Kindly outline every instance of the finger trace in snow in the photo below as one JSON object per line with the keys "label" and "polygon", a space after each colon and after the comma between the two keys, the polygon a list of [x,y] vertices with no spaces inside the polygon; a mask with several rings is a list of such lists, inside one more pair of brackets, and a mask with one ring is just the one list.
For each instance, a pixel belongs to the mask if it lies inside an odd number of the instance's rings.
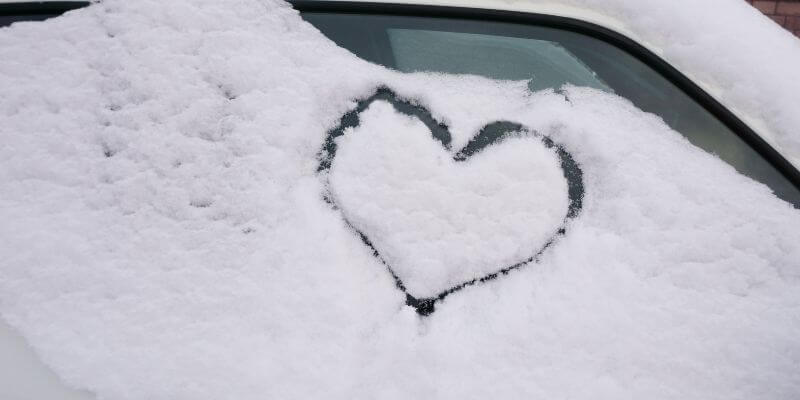
{"label": "finger trace in snow", "polygon": [[[569,154],[546,137],[527,131],[518,124],[500,121],[485,126],[463,149],[455,151],[450,148],[451,138],[447,126],[436,122],[424,108],[399,99],[388,88],[379,88],[375,95],[359,102],[355,110],[344,115],[339,125],[328,133],[318,170],[327,180],[328,193],[324,197],[337,209],[341,209],[346,222],[391,272],[399,287],[407,296],[407,303],[424,316],[433,312],[435,302],[468,285],[494,278],[534,261],[566,230],[567,219],[577,216],[583,195],[582,173]],[[341,145],[353,148],[336,152]],[[465,163],[473,157],[479,161]]]}

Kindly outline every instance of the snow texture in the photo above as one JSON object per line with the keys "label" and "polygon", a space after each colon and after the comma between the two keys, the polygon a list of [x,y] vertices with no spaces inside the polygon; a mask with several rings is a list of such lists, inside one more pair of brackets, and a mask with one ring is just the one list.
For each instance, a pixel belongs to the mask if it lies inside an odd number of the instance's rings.
{"label": "snow texture", "polygon": [[[746,118],[768,142],[781,151],[796,167],[800,169],[800,115],[797,111],[800,107],[800,40],[744,1],[732,0],[674,0],[668,1],[646,0],[556,0],[560,4],[566,4],[593,11],[617,21],[652,47],[661,51],[661,55],[691,77],[713,90],[713,94],[727,106]],[[532,0],[511,0],[511,3],[523,4]],[[533,2],[553,3],[547,0]]]}
{"label": "snow texture", "polygon": [[557,153],[530,134],[521,134],[492,145],[463,162],[458,162],[432,135],[429,129],[419,119],[399,114],[386,102],[375,103],[363,113],[358,128],[339,139],[339,150],[331,168],[332,193],[350,222],[367,235],[414,297],[432,297],[463,282],[482,277],[532,257],[550,241],[566,218],[569,201],[566,181]]}
{"label": "snow texture", "polygon": [[[331,43],[284,3],[251,0],[108,0],[43,23],[21,23],[0,31],[0,310],[68,384],[93,391],[100,399],[509,398],[791,399],[800,394],[800,212],[718,159],[694,147],[655,116],[641,112],[623,99],[588,88],[566,87],[562,93],[528,91],[526,82],[499,82],[477,77],[395,73],[359,60]],[[408,233],[385,240],[384,246],[397,246],[394,256],[414,261],[421,236],[439,234],[440,252],[424,251],[438,263],[463,256],[466,268],[483,268],[453,248],[471,242],[487,260],[514,256],[485,249],[521,230],[531,250],[544,226],[563,211],[563,185],[552,166],[552,155],[524,134],[500,143],[455,168],[419,125],[375,102],[360,126],[344,137],[331,188],[347,199],[346,209],[336,210],[323,200],[324,183],[316,169],[326,134],[355,103],[383,85],[426,108],[452,132],[452,148],[461,148],[487,123],[512,120],[561,144],[581,166],[585,187],[582,212],[537,263],[447,297],[430,317],[418,317],[386,270],[342,219],[342,211],[359,216],[375,232]],[[798,143],[789,130],[800,125],[773,86],[751,100],[762,104],[765,119],[787,129],[782,141]],[[680,41],[686,53],[737,69],[720,54],[697,56],[695,43],[713,42],[717,26],[711,25],[693,42]],[[475,207],[503,202],[521,216],[507,224],[484,218]],[[421,227],[413,209],[446,200],[457,202],[459,209],[442,208]],[[423,193],[413,173],[427,164],[431,179],[445,185]],[[630,14],[631,22],[667,34],[668,23]],[[751,75],[740,71],[730,101],[744,98]],[[784,74],[800,52],[792,50],[771,72]],[[510,191],[499,179],[477,182],[501,171],[523,192]],[[457,235],[460,228],[486,237],[486,243]],[[712,3],[743,15],[734,1]],[[742,25],[760,25],[754,16],[742,15]],[[671,22],[690,26],[683,16]],[[405,161],[409,168],[388,170]]]}

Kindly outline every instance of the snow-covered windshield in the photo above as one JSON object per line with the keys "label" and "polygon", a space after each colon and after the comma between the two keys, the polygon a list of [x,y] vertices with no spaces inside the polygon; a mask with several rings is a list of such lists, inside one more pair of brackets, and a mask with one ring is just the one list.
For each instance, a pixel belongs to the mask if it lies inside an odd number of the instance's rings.
{"label": "snow-covered windshield", "polygon": [[[0,29],[0,313],[68,384],[95,392],[102,399],[423,398],[636,398],[757,399],[796,398],[800,390],[800,212],[759,183],[691,143],[661,120],[613,93],[578,86],[532,92],[526,81],[499,81],[477,76],[397,72],[362,60],[334,44],[283,2],[260,0],[103,1],[59,18]],[[455,284],[529,260],[524,266],[464,288],[435,303],[435,312],[423,317],[407,303],[409,293],[423,299]],[[561,149],[580,168],[580,211],[571,215],[572,183]],[[500,120],[510,127],[473,153],[470,143]],[[407,104],[425,112],[406,112],[384,99],[364,103],[382,87]],[[407,285],[402,291],[391,270]]]}

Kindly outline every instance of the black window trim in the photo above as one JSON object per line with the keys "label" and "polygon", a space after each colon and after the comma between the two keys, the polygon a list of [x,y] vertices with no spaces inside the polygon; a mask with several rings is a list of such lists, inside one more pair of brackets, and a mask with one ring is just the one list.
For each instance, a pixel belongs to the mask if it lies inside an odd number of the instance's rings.
{"label": "black window trim", "polygon": [[666,61],[642,45],[622,34],[602,26],[575,18],[528,12],[449,6],[387,3],[323,0],[287,0],[299,13],[332,13],[356,15],[360,14],[444,18],[513,23],[555,28],[582,34],[598,39],[625,51],[651,68],[676,86],[694,100],[736,134],[797,188],[800,189],[800,171],[779,152],[738,117],[693,81]]}

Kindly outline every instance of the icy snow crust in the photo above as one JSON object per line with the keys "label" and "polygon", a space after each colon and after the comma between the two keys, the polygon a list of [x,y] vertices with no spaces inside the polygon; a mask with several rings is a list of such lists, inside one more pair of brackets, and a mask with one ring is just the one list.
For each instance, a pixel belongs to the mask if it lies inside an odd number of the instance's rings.
{"label": "icy snow crust", "polygon": [[[70,385],[93,390],[102,399],[422,398],[568,398],[781,399],[800,395],[800,213],[716,158],[692,146],[655,116],[642,113],[620,98],[587,89],[529,93],[525,82],[497,82],[475,77],[397,74],[360,61],[328,41],[283,3],[252,1],[107,1],[48,22],[18,24],[0,34],[0,311]],[[450,128],[453,148],[461,148],[483,125],[498,120],[515,121],[562,144],[583,168],[585,191],[583,211],[540,262],[448,297],[430,317],[420,318],[409,306],[384,268],[322,197],[324,186],[315,169],[326,132],[360,99],[382,84],[423,105]],[[335,167],[350,198],[370,206],[361,216],[387,233],[394,219],[388,187],[370,194],[355,185],[399,183],[389,167],[418,147],[422,153],[408,168],[432,162],[440,148],[426,145],[418,126],[376,103],[364,125],[341,149],[356,152],[369,142],[373,152],[361,158],[355,153]],[[523,216],[512,224],[468,226],[473,214],[452,218],[470,231],[512,237],[500,229],[517,230],[557,214],[563,188],[547,165],[551,156],[520,137],[496,149],[522,191],[546,183],[555,185],[531,199],[542,211],[511,204]],[[471,182],[442,164],[431,176],[448,184],[447,200],[473,204],[468,195],[500,182]],[[500,170],[489,150],[466,169],[483,178]],[[444,261],[461,242],[442,234]],[[418,232],[455,232],[435,219]],[[398,193],[421,203],[436,200],[435,193]],[[413,246],[397,238],[397,258]],[[518,196],[501,188],[487,196]],[[530,160],[518,155],[529,148]]]}

